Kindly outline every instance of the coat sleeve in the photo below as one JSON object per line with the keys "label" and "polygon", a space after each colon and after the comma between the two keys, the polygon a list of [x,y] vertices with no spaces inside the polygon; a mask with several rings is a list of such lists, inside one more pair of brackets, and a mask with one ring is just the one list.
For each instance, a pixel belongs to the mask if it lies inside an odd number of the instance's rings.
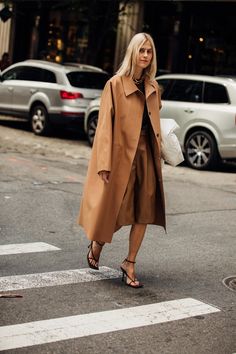
{"label": "coat sleeve", "polygon": [[112,84],[110,80],[106,84],[102,93],[100,106],[98,120],[98,125],[96,131],[95,140],[94,142],[96,151],[97,161],[97,173],[103,170],[107,171],[111,171],[112,144],[113,128],[113,120],[114,112],[113,101]]}

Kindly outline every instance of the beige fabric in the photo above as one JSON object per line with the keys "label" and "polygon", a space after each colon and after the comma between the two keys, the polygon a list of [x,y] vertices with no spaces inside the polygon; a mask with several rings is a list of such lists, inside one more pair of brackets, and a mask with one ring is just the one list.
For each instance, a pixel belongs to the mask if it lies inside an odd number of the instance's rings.
{"label": "beige fabric", "polygon": [[134,161],[132,165],[130,177],[117,219],[117,226],[128,225],[132,225],[136,223],[146,224],[150,224],[154,223],[155,219],[157,205],[158,205],[156,200],[158,197],[156,189],[156,177],[149,139],[148,132],[141,132],[141,133]]}
{"label": "beige fabric", "polygon": [[[87,236],[90,240],[96,240],[102,242],[111,242],[114,232],[117,228],[116,222],[129,179],[133,162],[136,152],[139,140],[141,128],[145,99],[151,124],[151,143],[155,160],[155,166],[159,195],[157,202],[155,218],[154,223],[165,227],[165,206],[163,185],[162,181],[161,158],[161,141],[159,108],[160,102],[159,90],[156,81],[145,80],[145,96],[138,89],[130,77],[114,75],[106,84],[102,94],[97,128],[90,161],[78,218],[78,222],[84,229]],[[105,184],[98,175],[98,172],[104,170],[111,171],[110,176],[109,183]]]}

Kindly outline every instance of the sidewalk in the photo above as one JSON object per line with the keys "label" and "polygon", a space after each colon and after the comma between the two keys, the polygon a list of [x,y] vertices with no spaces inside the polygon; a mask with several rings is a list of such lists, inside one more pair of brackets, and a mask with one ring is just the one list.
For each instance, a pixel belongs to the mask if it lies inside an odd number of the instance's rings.
{"label": "sidewalk", "polygon": [[[60,138],[36,136],[31,132],[23,130],[19,130],[3,126],[0,126],[0,153],[10,152],[28,154],[35,154],[49,157],[59,160],[70,158],[78,160],[86,166],[91,155],[91,149],[86,140],[68,140]],[[163,171],[163,176],[166,181],[173,180],[190,182],[199,185],[219,187],[221,189],[227,190],[236,193],[236,167],[220,167],[218,171],[198,171],[184,166],[172,167],[165,164]],[[225,169],[225,173],[221,171]]]}

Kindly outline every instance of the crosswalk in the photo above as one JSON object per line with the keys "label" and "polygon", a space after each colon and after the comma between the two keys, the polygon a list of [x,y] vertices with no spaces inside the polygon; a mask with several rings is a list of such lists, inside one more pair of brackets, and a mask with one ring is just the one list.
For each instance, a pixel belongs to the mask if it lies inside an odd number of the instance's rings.
{"label": "crosswalk", "polygon": [[[17,323],[5,326],[0,326],[0,352],[11,349],[23,348],[31,346],[90,336],[97,334],[107,333],[146,326],[156,325],[162,323],[198,316],[220,312],[220,310],[216,307],[192,298],[183,298],[174,300],[137,306],[99,312],[94,312],[64,317],[53,318],[39,321],[37,318],[33,322]],[[13,291],[23,291],[26,289],[30,289],[60,286],[61,285],[82,283],[119,278],[121,275],[120,271],[106,267],[100,267],[100,271],[94,271],[89,268],[65,270],[31,274],[13,275],[0,277],[0,293],[9,293]],[[20,253],[61,251],[59,247],[45,243],[39,242],[32,243],[4,245],[0,246],[0,255],[8,255]]]}
{"label": "crosswalk", "polygon": [[21,275],[0,277],[0,291],[12,291],[35,288],[64,285],[80,283],[102,280],[117,278],[120,276],[120,272],[111,268],[102,266],[99,271],[94,271],[89,268],[87,269],[75,269],[69,270],[40,273]]}
{"label": "crosswalk", "polygon": [[34,242],[32,243],[24,243],[14,244],[4,245],[0,245],[0,255],[8,255],[24,253],[33,253],[40,252],[53,251],[57,251],[61,249],[43,242]]}
{"label": "crosswalk", "polygon": [[211,306],[190,298],[184,299],[176,300],[122,309],[92,313],[75,316],[64,317],[9,326],[3,327],[0,333],[0,349],[5,350],[28,346],[38,345],[47,343],[105,333],[135,328],[173,321],[204,314],[217,312],[220,310]]}

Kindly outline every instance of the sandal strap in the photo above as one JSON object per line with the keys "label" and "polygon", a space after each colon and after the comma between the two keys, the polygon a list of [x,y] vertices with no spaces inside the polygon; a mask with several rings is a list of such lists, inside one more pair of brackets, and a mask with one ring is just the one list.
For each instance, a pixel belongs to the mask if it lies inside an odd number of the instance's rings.
{"label": "sandal strap", "polygon": [[90,249],[91,255],[92,256],[88,257],[89,259],[95,261],[97,264],[99,261],[99,259],[96,259],[95,255],[94,257],[93,248],[93,242],[95,242],[102,248],[104,246],[105,242],[102,244],[100,242],[96,241],[91,241],[90,245],[87,247]]}
{"label": "sandal strap", "polygon": [[[136,281],[139,281],[135,278],[136,279],[133,279],[129,276],[127,272],[126,273],[126,277],[131,281],[126,283],[128,284],[128,285],[135,288],[136,287],[137,287],[135,284]],[[133,283],[135,285],[130,285]]]}
{"label": "sandal strap", "polygon": [[94,241],[101,247],[103,247],[105,245],[105,241],[104,243],[101,243],[97,241]]}
{"label": "sandal strap", "polygon": [[92,257],[88,257],[89,259],[94,260],[97,264],[99,260],[95,258],[92,247],[93,243],[93,240],[90,245],[87,247],[91,249],[90,250]]}
{"label": "sandal strap", "polygon": [[135,261],[131,261],[126,258],[125,261],[129,263],[135,264],[136,262]]}

